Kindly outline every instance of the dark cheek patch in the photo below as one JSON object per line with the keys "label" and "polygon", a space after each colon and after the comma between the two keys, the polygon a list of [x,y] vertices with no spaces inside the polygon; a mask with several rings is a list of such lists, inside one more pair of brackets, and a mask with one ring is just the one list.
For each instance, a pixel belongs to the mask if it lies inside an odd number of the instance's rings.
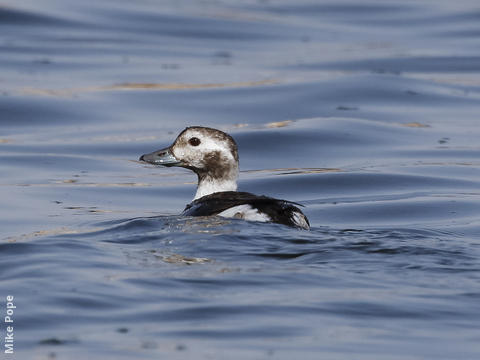
{"label": "dark cheek patch", "polygon": [[210,153],[206,154],[204,161],[204,169],[208,169],[208,173],[210,177],[217,178],[222,178],[224,175],[229,173],[230,169],[227,159],[223,159],[219,151],[215,151]]}

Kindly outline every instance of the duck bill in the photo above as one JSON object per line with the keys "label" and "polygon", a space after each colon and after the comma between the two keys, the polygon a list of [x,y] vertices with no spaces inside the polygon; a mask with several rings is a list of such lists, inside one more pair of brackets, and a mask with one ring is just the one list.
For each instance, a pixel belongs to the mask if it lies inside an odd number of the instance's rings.
{"label": "duck bill", "polygon": [[166,148],[164,149],[158,150],[151,153],[142,155],[139,159],[141,161],[156,165],[171,166],[175,166],[181,163],[173,154],[170,148]]}

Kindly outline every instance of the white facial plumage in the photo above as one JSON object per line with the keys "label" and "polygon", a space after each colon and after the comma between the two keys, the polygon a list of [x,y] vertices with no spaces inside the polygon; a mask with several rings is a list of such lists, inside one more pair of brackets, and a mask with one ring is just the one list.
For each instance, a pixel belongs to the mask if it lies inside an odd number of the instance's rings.
{"label": "white facial plumage", "polygon": [[236,191],[237,187],[238,167],[238,155],[236,143],[229,135],[214,129],[199,127],[191,127],[184,130],[177,138],[171,148],[172,155],[181,162],[181,166],[192,170],[198,175],[198,187],[194,200],[216,192],[227,191]]}

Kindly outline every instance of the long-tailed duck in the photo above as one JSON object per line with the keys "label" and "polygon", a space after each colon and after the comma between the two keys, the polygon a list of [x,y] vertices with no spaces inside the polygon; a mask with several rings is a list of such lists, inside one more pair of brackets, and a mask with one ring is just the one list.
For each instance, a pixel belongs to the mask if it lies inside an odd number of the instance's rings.
{"label": "long-tailed duck", "polygon": [[192,202],[185,207],[182,216],[206,216],[217,215],[222,217],[239,218],[252,221],[271,222],[304,229],[310,228],[308,219],[296,205],[296,203],[264,196],[259,196],[246,192],[237,192],[238,162],[237,144],[231,136],[219,130],[205,127],[188,127],[179,134],[175,141],[170,147],[140,156],[140,161],[158,165],[183,167],[194,171],[198,177],[198,184],[196,194]]}

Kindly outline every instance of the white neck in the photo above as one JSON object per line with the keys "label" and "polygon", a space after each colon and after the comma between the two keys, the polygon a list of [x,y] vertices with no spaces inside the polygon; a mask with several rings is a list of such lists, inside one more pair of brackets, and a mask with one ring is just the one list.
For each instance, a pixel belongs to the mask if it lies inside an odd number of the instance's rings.
{"label": "white neck", "polygon": [[238,159],[230,152],[223,151],[223,155],[221,152],[215,152],[208,156],[205,157],[206,159],[202,165],[207,164],[203,168],[195,169],[194,170],[197,175],[198,179],[197,191],[193,200],[218,192],[233,191],[237,191],[237,180],[239,171],[238,164]]}
{"label": "white neck", "polygon": [[237,191],[237,182],[234,180],[221,180],[221,181],[213,179],[205,179],[199,183],[197,188],[197,192],[192,200],[197,200],[204,196],[223,191]]}
{"label": "white neck", "polygon": [[215,179],[207,178],[199,182],[195,196],[193,200],[196,200],[204,196],[209,195],[213,193],[227,191],[237,191],[237,184],[235,179],[226,180],[226,179],[219,180]]}

